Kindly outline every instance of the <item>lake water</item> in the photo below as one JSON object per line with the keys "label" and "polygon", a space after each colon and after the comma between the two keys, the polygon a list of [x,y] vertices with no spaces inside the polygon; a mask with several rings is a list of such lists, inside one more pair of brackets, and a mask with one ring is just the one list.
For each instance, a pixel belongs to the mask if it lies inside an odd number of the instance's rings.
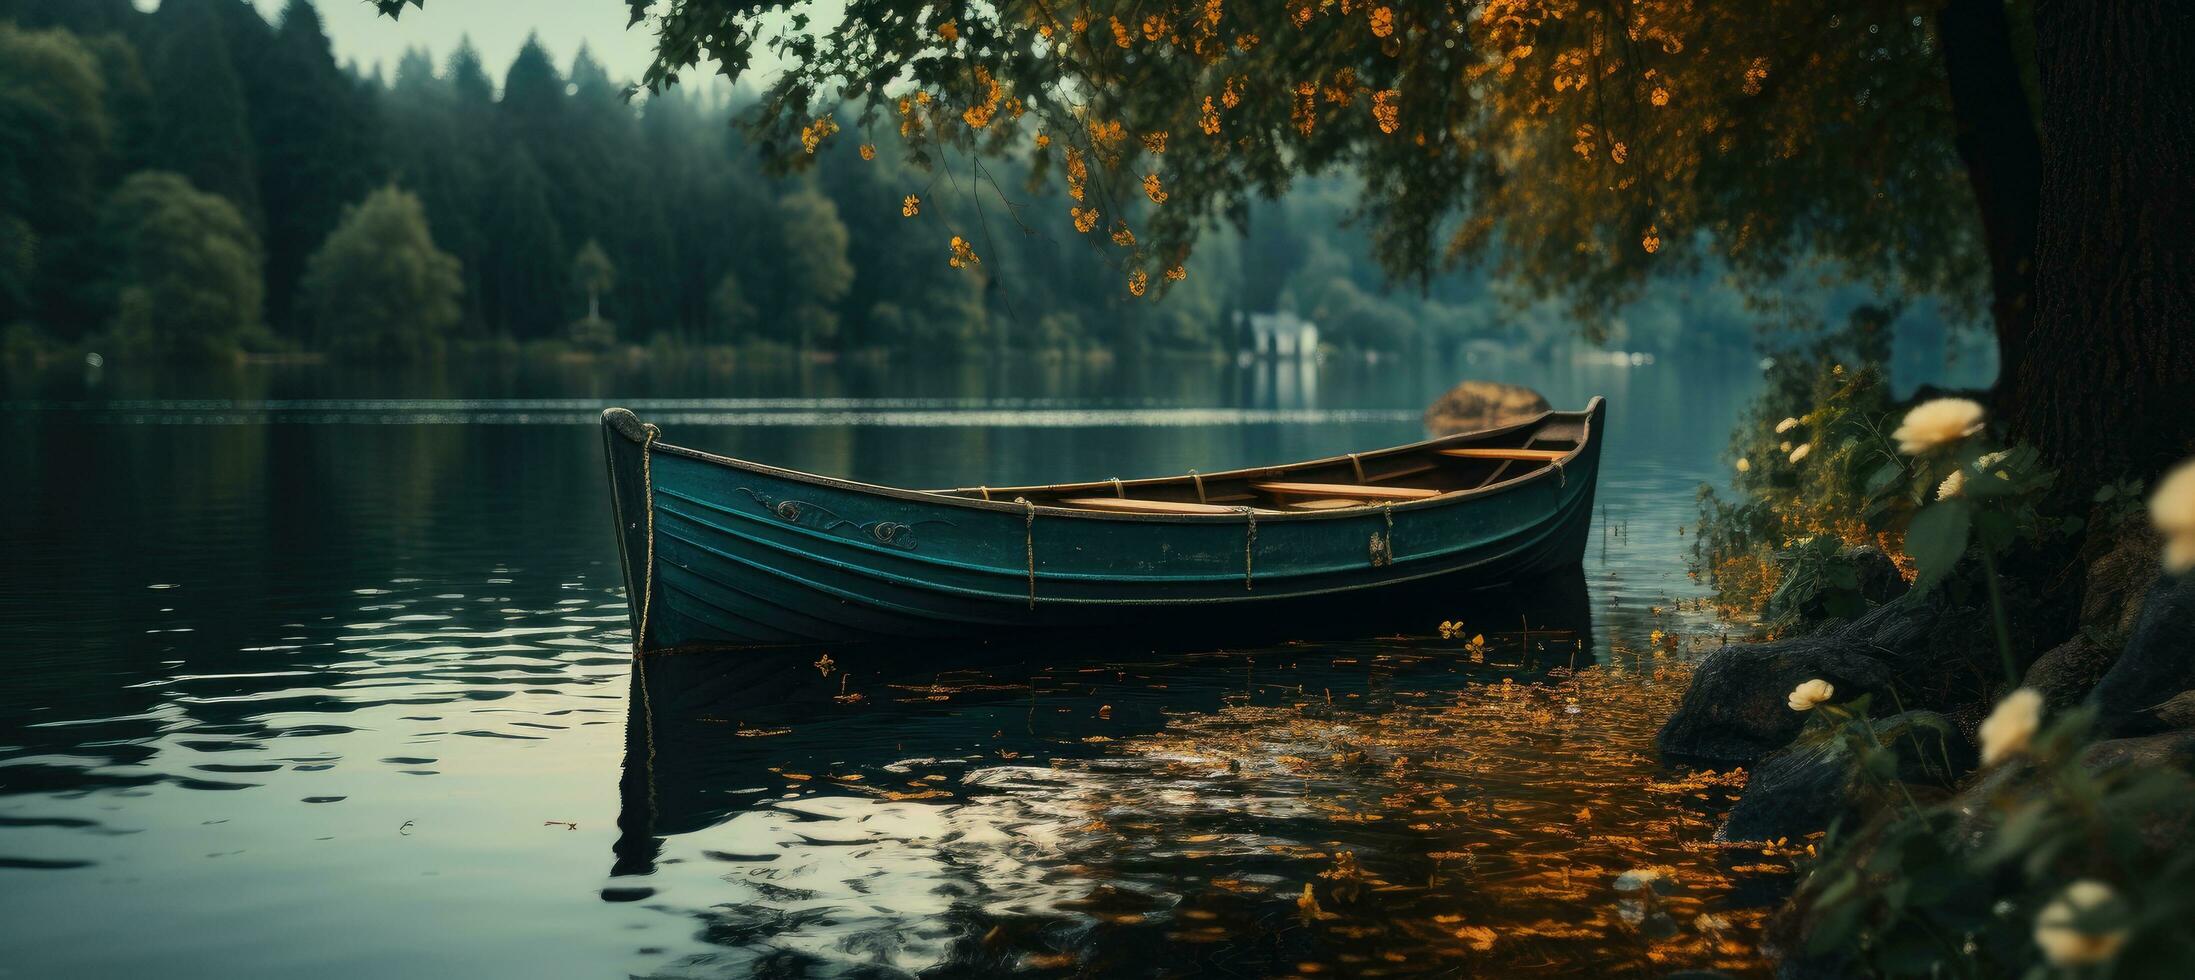
{"label": "lake water", "polygon": [[[1759,968],[1758,925],[1789,881],[1790,855],[1719,847],[1709,839],[1729,786],[1655,761],[1650,741],[1695,651],[1721,641],[1682,562],[1698,484],[1721,479],[1725,435],[1759,379],[1749,356],[1634,365],[1560,358],[1320,366],[1092,365],[472,366],[394,374],[295,365],[153,380],[116,367],[9,377],[0,424],[1,629],[11,680],[0,692],[0,974],[26,976],[787,976],[1064,972],[1376,975]],[[1580,579],[1528,596],[1457,603],[1462,632],[1443,639],[1437,618],[1379,639],[1208,651],[990,649],[977,654],[659,657],[635,675],[607,508],[596,416],[609,403],[633,407],[678,443],[866,481],[940,487],[1143,475],[1284,461],[1418,439],[1423,406],[1462,376],[1528,383],[1565,408],[1604,393],[1612,403],[1596,529]]]}

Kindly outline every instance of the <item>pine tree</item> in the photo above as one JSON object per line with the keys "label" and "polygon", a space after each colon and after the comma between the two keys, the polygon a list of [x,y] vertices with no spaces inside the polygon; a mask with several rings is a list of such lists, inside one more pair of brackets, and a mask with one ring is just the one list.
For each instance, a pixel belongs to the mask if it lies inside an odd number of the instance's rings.
{"label": "pine tree", "polygon": [[254,149],[242,83],[232,63],[222,24],[210,0],[169,0],[163,3],[157,18],[159,33],[151,68],[156,113],[150,157],[158,167],[182,175],[194,187],[228,198],[251,225],[258,227],[261,211]]}
{"label": "pine tree", "polygon": [[496,332],[520,338],[538,338],[552,335],[564,321],[558,299],[563,294],[567,257],[560,229],[550,208],[548,184],[529,153],[522,149],[512,149],[491,184],[484,226],[486,266],[482,273],[482,311],[488,328]]}
{"label": "pine tree", "polygon": [[283,83],[265,92],[265,103],[255,106],[261,198],[265,206],[269,317],[278,325],[290,323],[292,297],[307,255],[329,234],[347,203],[361,198],[380,176],[377,116],[367,95],[337,67],[316,9],[308,0],[288,0],[268,58],[267,70]]}

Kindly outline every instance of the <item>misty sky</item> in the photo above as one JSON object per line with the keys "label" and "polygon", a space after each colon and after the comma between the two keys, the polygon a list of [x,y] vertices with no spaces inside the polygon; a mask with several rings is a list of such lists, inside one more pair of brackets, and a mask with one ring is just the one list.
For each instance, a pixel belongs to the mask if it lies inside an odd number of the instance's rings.
{"label": "misty sky", "polygon": [[[392,74],[401,55],[408,47],[425,46],[440,64],[462,36],[470,35],[496,83],[530,33],[537,32],[560,69],[567,68],[582,43],[618,78],[636,80],[650,60],[654,39],[645,24],[627,31],[627,7],[623,0],[428,0],[425,10],[409,9],[397,22],[381,16],[366,0],[313,0],[326,26],[339,62],[354,62],[366,73],[378,62],[385,74]],[[271,23],[277,19],[286,0],[252,0]]]}

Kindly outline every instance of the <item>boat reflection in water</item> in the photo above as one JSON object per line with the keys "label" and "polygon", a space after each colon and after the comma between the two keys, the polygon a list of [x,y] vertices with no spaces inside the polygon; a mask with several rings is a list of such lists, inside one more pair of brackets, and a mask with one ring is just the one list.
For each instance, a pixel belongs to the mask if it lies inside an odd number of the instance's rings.
{"label": "boat reflection in water", "polygon": [[[1565,973],[1585,966],[1758,968],[1752,940],[1773,890],[1738,887],[1768,863],[1756,850],[1733,858],[1707,841],[1724,794],[1711,777],[1679,780],[1652,761],[1651,734],[1678,660],[1648,656],[1594,666],[1583,582],[1575,572],[1547,583],[1460,598],[1445,610],[1386,610],[1400,634],[1380,639],[1189,652],[976,646],[957,651],[860,649],[824,654],[650,654],[634,671],[617,856],[604,898],[688,916],[721,954],[685,967],[773,975],[862,970],[979,974],[1058,969],[1145,975],[1158,963],[1183,971],[1407,973],[1434,970]],[[1646,867],[1659,881],[1645,892],[1618,893],[1617,876]],[[1444,618],[1467,628],[1425,635]]]}

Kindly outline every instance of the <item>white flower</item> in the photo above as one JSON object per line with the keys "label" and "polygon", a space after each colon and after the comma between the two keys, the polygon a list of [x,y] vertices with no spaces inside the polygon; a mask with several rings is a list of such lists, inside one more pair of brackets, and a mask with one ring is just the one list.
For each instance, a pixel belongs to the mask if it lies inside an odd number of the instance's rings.
{"label": "white flower", "polygon": [[1751,465],[1748,459],[1741,457],[1736,461],[1735,466],[1736,470],[1741,473],[1747,472],[1751,469]]}
{"label": "white flower", "polygon": [[1778,424],[1775,428],[1776,434],[1783,434],[1788,432],[1799,425],[1799,420],[1794,417],[1787,417]]}
{"label": "white flower", "polygon": [[2102,963],[2114,957],[2127,940],[2125,928],[2102,932],[2091,932],[2084,928],[2083,918],[2118,903],[2118,897],[2112,887],[2100,881],[2085,879],[2073,882],[2043,909],[2035,920],[2034,939],[2048,961],[2057,967],[2072,967]]}
{"label": "white flower", "polygon": [[2195,568],[2195,534],[2173,536],[2167,540],[2162,553],[2162,559],[2166,570],[2175,575],[2183,574]]}
{"label": "white flower", "polygon": [[2150,499],[2149,508],[2153,523],[2165,537],[2164,563],[2168,571],[2178,575],[2195,568],[2195,459],[2179,463],[2160,481]]}
{"label": "white flower", "polygon": [[1787,704],[1791,710],[1803,712],[1829,700],[1834,694],[1834,686],[1827,681],[1817,678],[1801,683],[1787,696]]}
{"label": "white flower", "polygon": [[1963,490],[1966,479],[1964,469],[1954,471],[1942,481],[1937,490],[1936,498],[1940,501],[1960,496]]}
{"label": "white flower", "polygon": [[1908,412],[1901,425],[1892,435],[1899,443],[1899,450],[1909,455],[1916,455],[1950,444],[1980,431],[1983,424],[1984,411],[1981,405],[1968,399],[1942,398],[1922,403]]}
{"label": "white flower", "polygon": [[1804,443],[1791,450],[1789,456],[1789,461],[1795,464],[1807,457],[1811,450],[1811,443]]}
{"label": "white flower", "polygon": [[1978,734],[1981,745],[1981,762],[1987,766],[2011,755],[2025,752],[2040,725],[2043,698],[2035,689],[2022,687],[2006,696],[1980,725]]}

